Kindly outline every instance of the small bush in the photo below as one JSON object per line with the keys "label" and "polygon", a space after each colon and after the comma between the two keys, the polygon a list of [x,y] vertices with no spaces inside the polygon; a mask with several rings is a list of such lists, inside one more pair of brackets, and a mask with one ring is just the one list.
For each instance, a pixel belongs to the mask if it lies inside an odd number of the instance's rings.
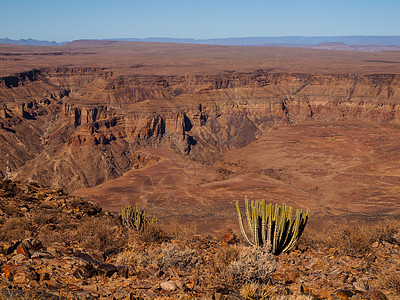
{"label": "small bush", "polygon": [[227,271],[228,275],[232,278],[233,282],[239,284],[254,283],[267,284],[270,280],[269,274],[276,270],[277,262],[273,255],[265,249],[261,248],[250,247],[246,247],[241,250],[237,260],[234,261],[228,266]]}
{"label": "small bush", "polygon": [[161,258],[158,262],[158,265],[162,268],[167,269],[171,267],[184,269],[191,268],[195,268],[200,261],[201,263],[201,257],[196,250],[187,247],[181,250],[176,245],[172,244],[165,244],[161,249]]}
{"label": "small bush", "polygon": [[372,238],[370,230],[366,226],[362,225],[347,225],[337,229],[337,232],[330,235],[330,247],[336,247],[343,254],[351,256],[363,256],[370,252],[371,252]]}
{"label": "small bush", "polygon": [[130,250],[126,249],[122,251],[124,252],[119,253],[116,260],[117,264],[122,265],[124,265],[136,263],[138,262],[137,257],[137,255],[134,250]]}
{"label": "small bush", "polygon": [[242,286],[242,287],[240,291],[240,295],[245,299],[247,300],[266,299],[270,299],[273,295],[272,291],[270,286],[256,283],[247,283]]}
{"label": "small bush", "polygon": [[163,226],[157,222],[158,223],[150,223],[142,233],[141,231],[141,236],[143,240],[144,241],[148,243],[160,243],[169,241],[171,239],[165,229],[165,226]]}
{"label": "small bush", "polygon": [[0,240],[5,241],[12,241],[27,238],[34,234],[33,233],[34,229],[31,223],[28,219],[24,218],[15,217],[7,219],[6,219],[4,223],[0,226]]}
{"label": "small bush", "polygon": [[197,233],[197,229],[195,225],[185,225],[177,223],[172,223],[168,224],[157,222],[153,223],[149,223],[144,230],[139,233],[143,241],[150,243],[158,243],[167,242],[173,240],[179,240],[180,242],[187,243],[191,241],[196,237]]}
{"label": "small bush", "polygon": [[41,211],[37,211],[32,214],[32,221],[36,224],[41,226],[50,223],[54,223],[53,220],[53,215],[46,212]]}
{"label": "small bush", "polygon": [[391,218],[390,218],[383,220],[374,224],[372,224],[368,226],[368,230],[370,234],[373,241],[384,242],[392,243],[396,242],[394,236],[400,232],[400,220]]}
{"label": "small bush", "polygon": [[197,233],[197,228],[195,224],[182,224],[175,222],[173,222],[168,224],[164,224],[164,231],[167,236],[168,236],[170,240],[175,239],[185,243],[193,240],[195,237]]}
{"label": "small bush", "polygon": [[386,288],[393,289],[399,296],[400,294],[400,276],[399,272],[391,272],[391,273],[384,277],[383,284],[385,287]]}
{"label": "small bush", "polygon": [[106,254],[115,252],[116,253],[122,249],[126,242],[126,238],[121,232],[117,222],[113,220],[100,218],[94,218],[89,220],[81,221],[77,226],[77,230],[75,238],[85,247],[100,250],[106,253]]}
{"label": "small bush", "polygon": [[237,260],[239,256],[239,254],[242,248],[240,246],[232,245],[226,245],[219,247],[216,251],[215,255],[213,255],[213,259],[212,259],[210,268],[212,273],[214,273],[217,277],[218,278],[224,280],[222,281],[226,281],[225,275],[227,269],[232,262]]}

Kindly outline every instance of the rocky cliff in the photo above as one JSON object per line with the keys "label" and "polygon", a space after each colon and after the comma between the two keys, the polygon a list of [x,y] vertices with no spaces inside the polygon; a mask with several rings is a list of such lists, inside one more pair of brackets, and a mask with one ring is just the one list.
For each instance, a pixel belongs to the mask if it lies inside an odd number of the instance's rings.
{"label": "rocky cliff", "polygon": [[307,74],[271,73],[260,71],[249,73],[227,72],[215,75],[160,76],[143,75],[118,76],[103,68],[46,68],[0,78],[0,176],[26,181],[36,181],[42,184],[60,186],[69,192],[78,188],[93,186],[120,175],[134,166],[141,167],[151,158],[141,157],[139,149],[145,147],[159,147],[172,149],[185,154],[198,161],[213,164],[226,149],[243,147],[253,141],[276,124],[310,121],[355,120],[365,120],[383,122],[399,122],[400,75],[380,74],[361,75],[355,74]]}

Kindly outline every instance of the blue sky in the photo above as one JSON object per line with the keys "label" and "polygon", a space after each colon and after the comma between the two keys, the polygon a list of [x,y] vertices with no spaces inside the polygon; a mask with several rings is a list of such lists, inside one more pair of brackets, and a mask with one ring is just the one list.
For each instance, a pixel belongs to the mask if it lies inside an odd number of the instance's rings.
{"label": "blue sky", "polygon": [[234,0],[180,0],[95,0],[0,0],[0,37],[13,39],[30,38],[42,40],[68,41],[78,39],[168,37],[181,38],[263,37],[268,36],[307,36],[370,35],[400,35],[400,0],[329,0],[265,0],[261,1],[247,0],[240,1]]}

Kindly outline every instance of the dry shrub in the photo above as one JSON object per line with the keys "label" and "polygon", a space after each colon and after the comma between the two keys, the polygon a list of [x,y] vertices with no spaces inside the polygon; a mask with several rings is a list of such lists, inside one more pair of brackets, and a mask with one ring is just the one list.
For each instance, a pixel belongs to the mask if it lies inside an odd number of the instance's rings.
{"label": "dry shrub", "polygon": [[34,229],[30,221],[24,217],[20,218],[16,217],[11,217],[13,218],[6,219],[4,223],[0,226],[0,240],[5,241],[12,241],[26,238],[30,237],[33,233]]}
{"label": "dry shrub", "polygon": [[382,285],[386,288],[394,290],[399,296],[400,294],[400,273],[396,271],[392,271],[394,272],[388,272],[387,276],[383,274]]}
{"label": "dry shrub", "polygon": [[248,300],[265,299],[269,299],[273,296],[273,292],[271,291],[271,287],[272,286],[255,283],[247,283],[242,286],[242,287],[240,291],[240,295],[245,299]]}
{"label": "dry shrub", "polygon": [[154,247],[145,251],[138,251],[135,249],[125,249],[116,256],[116,263],[119,264],[132,265],[146,267],[153,264],[157,265],[158,262],[161,258],[161,247]]}
{"label": "dry shrub", "polygon": [[272,299],[275,300],[311,300],[315,299],[312,295],[305,295],[298,293],[294,293],[285,286],[277,285],[266,284],[252,283],[247,283],[242,286],[240,290],[240,294],[243,299],[250,300]]}
{"label": "dry shrub", "polygon": [[219,279],[225,280],[224,276],[226,275],[226,270],[228,267],[232,262],[237,260],[239,256],[239,254],[242,248],[241,246],[233,245],[224,245],[217,249],[217,250],[211,261],[211,264],[210,269],[213,274]]}
{"label": "dry shrub", "polygon": [[197,228],[195,224],[182,224],[175,222],[168,224],[164,224],[164,231],[169,238],[170,240],[175,239],[184,242],[188,242],[193,240],[197,233]]}
{"label": "dry shrub", "polygon": [[37,237],[42,242],[45,247],[51,246],[53,243],[57,242],[59,243],[64,242],[69,240],[71,236],[71,232],[64,232],[57,230],[54,229],[53,226],[42,226],[39,230]]}
{"label": "dry shrub", "polygon": [[126,242],[126,237],[122,233],[119,225],[115,220],[100,218],[91,218],[91,219],[82,221],[77,224],[77,228],[75,236],[75,239],[83,245],[83,247],[101,250],[107,254],[120,252],[124,246]]}
{"label": "dry shrub", "polygon": [[51,210],[45,210],[43,211],[36,211],[32,214],[32,218],[33,222],[37,225],[38,229],[38,233],[37,238],[43,242],[44,246],[49,246],[55,242],[69,242],[74,240],[76,235],[76,230],[78,222],[82,222],[79,220],[74,220],[70,215],[60,212],[55,212]]}
{"label": "dry shrub", "polygon": [[50,220],[50,222],[53,222],[57,224],[57,226],[60,230],[67,231],[72,231],[76,229],[82,221],[71,216],[71,215],[63,213],[55,213]]}
{"label": "dry shrub", "polygon": [[50,212],[38,211],[34,211],[36,212],[32,213],[32,221],[36,224],[40,226],[51,223],[55,223],[53,214],[49,213]]}
{"label": "dry shrub", "polygon": [[197,250],[186,247],[179,247],[178,245],[170,243],[164,243],[161,245],[156,245],[149,248],[145,251],[130,249],[126,249],[117,255],[117,262],[121,264],[133,264],[145,267],[149,265],[158,265],[159,268],[166,270],[170,268],[190,269],[194,268],[198,269],[203,262],[203,259]]}
{"label": "dry shrub", "polygon": [[177,268],[186,269],[190,268],[194,268],[202,262],[202,258],[196,250],[185,247],[184,249],[180,249],[177,245],[169,243],[162,245],[161,250],[161,257],[158,261],[158,265],[162,268],[167,269],[172,267]]}
{"label": "dry shrub", "polygon": [[330,235],[330,247],[336,248],[342,253],[346,255],[353,256],[363,256],[371,252],[372,238],[370,230],[367,226],[363,225],[353,224],[355,225],[348,225],[338,228],[337,231]]}
{"label": "dry shrub", "polygon": [[276,270],[277,265],[276,258],[269,252],[266,249],[254,247],[244,247],[240,252],[237,260],[231,262],[227,269],[227,276],[232,279],[232,283],[238,284],[253,283],[267,284],[270,280],[269,274]]}
{"label": "dry shrub", "polygon": [[118,265],[124,265],[136,263],[138,262],[137,260],[137,256],[138,256],[134,250],[132,249],[124,249],[122,252],[117,255],[116,261]]}
{"label": "dry shrub", "polygon": [[[141,237],[145,242],[152,243],[161,243],[170,240],[170,238],[166,231],[164,226],[158,222],[154,222],[156,223],[150,223],[141,233]],[[131,234],[135,234],[132,231],[131,232]]]}
{"label": "dry shrub", "polygon": [[371,246],[373,242],[383,242],[383,241],[392,243],[395,242],[395,237],[398,233],[400,229],[400,221],[393,219],[388,219],[375,223],[353,224],[339,224],[324,231],[319,231],[309,228],[304,232],[299,241],[300,245],[312,247],[324,246],[337,249],[342,254],[353,256],[362,256],[372,251]]}
{"label": "dry shrub", "polygon": [[389,218],[373,224],[368,225],[370,234],[373,241],[393,243],[398,241],[394,238],[400,231],[400,220],[392,218]]}
{"label": "dry shrub", "polygon": [[316,230],[312,228],[306,228],[306,229],[302,234],[298,242],[298,246],[302,246],[315,248],[321,246],[328,246],[330,243],[330,234],[332,233],[328,233]]}
{"label": "dry shrub", "polygon": [[159,222],[151,223],[140,233],[142,238],[145,242],[154,243],[158,243],[167,242],[173,240],[177,240],[183,242],[188,242],[192,241],[195,237],[197,233],[197,229],[195,225],[185,225],[177,223],[173,223],[167,224]]}

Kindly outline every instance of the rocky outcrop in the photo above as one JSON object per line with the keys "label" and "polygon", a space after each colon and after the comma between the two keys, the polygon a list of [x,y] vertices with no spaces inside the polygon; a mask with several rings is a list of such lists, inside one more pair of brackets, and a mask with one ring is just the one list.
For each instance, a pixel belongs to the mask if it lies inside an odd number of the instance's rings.
{"label": "rocky outcrop", "polygon": [[161,147],[176,150],[204,163],[214,163],[225,150],[244,146],[255,140],[266,130],[277,124],[289,124],[307,121],[362,120],[399,123],[400,76],[388,74],[367,75],[353,74],[301,74],[261,72],[241,73],[230,72],[216,75],[159,76],[144,75],[118,76],[101,68],[56,68],[37,70],[0,79],[0,138],[4,141],[1,145],[0,175],[49,184],[59,185],[70,191],[80,187],[92,186],[120,175],[131,167],[135,151],[142,147]]}

